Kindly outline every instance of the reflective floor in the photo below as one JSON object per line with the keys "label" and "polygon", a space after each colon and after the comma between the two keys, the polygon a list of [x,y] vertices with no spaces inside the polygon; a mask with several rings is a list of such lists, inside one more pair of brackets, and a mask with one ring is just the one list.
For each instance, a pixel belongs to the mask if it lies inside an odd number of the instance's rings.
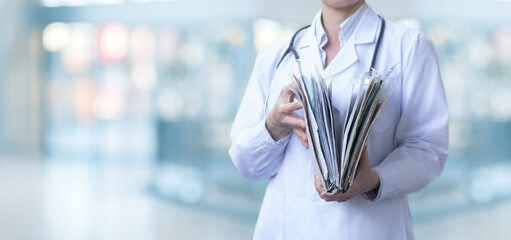
{"label": "reflective floor", "polygon": [[203,211],[187,205],[173,203],[154,196],[147,191],[152,169],[141,166],[120,166],[77,163],[57,163],[41,164],[29,159],[21,161],[3,160],[0,164],[0,222],[0,239],[49,239],[53,240],[90,239],[210,239],[249,239],[253,231],[253,221],[245,221]]}
{"label": "reflective floor", "polygon": [[[253,232],[255,218],[242,218],[217,211],[212,211],[188,204],[178,203],[158,197],[149,191],[155,167],[136,165],[131,166],[76,162],[51,162],[43,164],[41,160],[3,157],[0,164],[0,239],[123,239],[250,239]],[[502,201],[486,206],[468,210],[416,223],[414,227],[417,239],[508,239],[511,235],[510,223],[511,201]]]}

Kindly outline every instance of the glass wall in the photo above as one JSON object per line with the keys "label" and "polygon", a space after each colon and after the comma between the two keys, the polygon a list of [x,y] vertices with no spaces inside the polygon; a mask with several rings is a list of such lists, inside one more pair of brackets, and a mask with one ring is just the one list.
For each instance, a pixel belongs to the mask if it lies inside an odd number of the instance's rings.
{"label": "glass wall", "polygon": [[[134,166],[150,166],[152,175],[146,181],[146,190],[156,197],[203,208],[208,210],[255,221],[266,182],[256,182],[243,177],[233,166],[228,154],[230,143],[230,129],[256,56],[257,49],[287,35],[299,24],[265,19],[221,17],[206,21],[177,22],[170,18],[149,17],[139,22],[123,15],[120,21],[101,21],[109,16],[96,15],[87,16],[101,1],[49,1],[42,1],[40,18],[34,22],[45,22],[41,27],[41,39],[44,50],[45,132],[44,139],[45,159],[50,162],[83,162],[104,165],[118,164]],[[137,2],[107,6],[115,14],[136,4],[145,5]],[[70,9],[62,6],[72,6],[71,11],[79,17],[68,16]],[[173,7],[171,3],[147,7]]]}

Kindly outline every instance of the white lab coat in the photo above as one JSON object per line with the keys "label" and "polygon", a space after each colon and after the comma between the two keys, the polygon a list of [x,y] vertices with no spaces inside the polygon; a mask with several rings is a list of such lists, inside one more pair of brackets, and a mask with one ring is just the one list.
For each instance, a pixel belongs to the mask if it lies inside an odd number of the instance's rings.
{"label": "white lab coat", "polygon": [[[311,155],[302,145],[294,133],[277,142],[272,139],[265,126],[265,117],[273,107],[282,87],[291,82],[290,73],[298,73],[297,65],[292,54],[288,55],[277,70],[276,65],[289,44],[289,38],[260,51],[238,112],[232,128],[232,145],[229,152],[234,164],[241,173],[250,178],[257,179],[270,178],[255,229],[254,239],[371,239],[414,239],[413,232],[406,195],[423,187],[440,174],[448,154],[448,123],[447,104],[434,47],[430,39],[424,34],[401,25],[386,21],[386,27],[376,61],[376,70],[384,72],[396,63],[400,63],[388,80],[397,81],[393,92],[372,130],[366,143],[373,168],[379,175],[381,183],[375,198],[370,200],[360,195],[346,202],[327,202],[320,198],[314,187],[314,174]],[[368,7],[364,13],[354,33],[327,68],[319,71],[332,87],[333,103],[338,109],[345,109],[347,103],[342,96],[347,96],[352,82],[368,70],[381,24],[377,15]],[[311,27],[299,34],[294,44],[300,56],[304,74],[315,73],[315,66],[322,66],[317,42]]]}

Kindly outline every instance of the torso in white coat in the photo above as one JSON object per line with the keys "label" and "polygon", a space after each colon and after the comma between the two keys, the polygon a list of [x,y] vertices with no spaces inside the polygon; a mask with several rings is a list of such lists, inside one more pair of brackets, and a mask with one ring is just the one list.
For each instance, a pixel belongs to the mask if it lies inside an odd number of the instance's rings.
{"label": "torso in white coat", "polygon": [[[388,81],[397,81],[394,90],[373,128],[366,143],[373,168],[380,176],[381,186],[373,201],[360,196],[345,202],[326,202],[318,196],[314,186],[314,167],[309,150],[305,149],[294,133],[277,143],[272,140],[264,126],[265,117],[272,108],[280,93],[281,88],[291,82],[290,73],[298,74],[297,65],[292,54],[288,55],[277,69],[276,64],[289,44],[289,39],[262,50],[257,59],[252,76],[233,126],[230,154],[235,165],[244,175],[255,179],[270,178],[255,230],[254,239],[414,239],[406,195],[421,188],[440,173],[447,155],[447,105],[438,67],[438,62],[430,40],[421,33],[387,21],[375,66],[380,73],[399,63]],[[332,102],[341,111],[346,108],[346,96],[351,96],[351,85],[364,73],[368,71],[381,25],[380,18],[368,7],[353,34],[327,68],[323,70],[317,42],[311,27],[299,33],[294,45],[299,53],[303,74],[315,73],[317,67],[332,89]]]}

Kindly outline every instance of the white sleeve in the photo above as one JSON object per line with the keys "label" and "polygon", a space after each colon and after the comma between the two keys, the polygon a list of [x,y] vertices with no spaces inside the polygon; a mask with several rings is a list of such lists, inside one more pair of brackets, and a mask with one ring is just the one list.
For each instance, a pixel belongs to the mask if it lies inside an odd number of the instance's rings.
{"label": "white sleeve", "polygon": [[374,167],[380,178],[380,188],[373,192],[374,201],[401,196],[419,190],[440,174],[442,170],[448,154],[448,115],[447,102],[434,47],[430,39],[420,32],[412,48],[408,64],[404,66],[402,84],[402,113],[397,125],[395,136],[396,142],[398,147],[385,158],[379,165]]}
{"label": "white sleeve", "polygon": [[[262,49],[257,58],[253,71],[232,127],[231,134],[232,144],[229,151],[232,160],[237,169],[244,175],[250,178],[257,179],[262,179],[274,176],[277,172],[282,162],[284,154],[290,135],[278,141],[274,141],[267,129],[265,124],[266,118],[264,111],[265,100],[269,90],[271,81],[271,77],[276,69],[275,64],[269,63],[271,58],[271,54],[276,55],[277,51],[272,53],[271,49]],[[269,109],[274,106],[268,106]]]}

